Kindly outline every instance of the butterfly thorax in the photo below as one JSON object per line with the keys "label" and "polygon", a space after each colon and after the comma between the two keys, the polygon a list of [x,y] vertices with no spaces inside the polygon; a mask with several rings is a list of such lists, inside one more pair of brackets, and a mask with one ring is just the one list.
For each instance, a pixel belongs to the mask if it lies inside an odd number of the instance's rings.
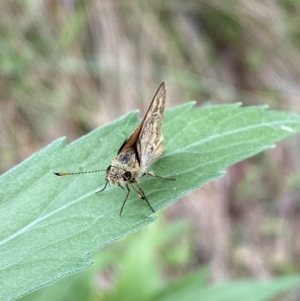
{"label": "butterfly thorax", "polygon": [[118,154],[117,156],[113,158],[112,163],[107,169],[107,173],[106,178],[109,182],[115,185],[124,185],[129,182],[133,182],[135,178],[136,179],[140,178],[144,174],[145,170],[141,168],[134,152],[135,151],[130,152],[122,153]]}

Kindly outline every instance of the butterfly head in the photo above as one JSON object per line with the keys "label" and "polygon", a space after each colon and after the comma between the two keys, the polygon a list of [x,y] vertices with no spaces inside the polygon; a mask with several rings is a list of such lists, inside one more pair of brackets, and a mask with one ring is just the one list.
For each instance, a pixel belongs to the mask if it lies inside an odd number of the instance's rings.
{"label": "butterfly head", "polygon": [[115,166],[110,165],[106,170],[106,179],[112,184],[120,186],[132,181],[133,177],[132,178],[132,173],[128,170]]}

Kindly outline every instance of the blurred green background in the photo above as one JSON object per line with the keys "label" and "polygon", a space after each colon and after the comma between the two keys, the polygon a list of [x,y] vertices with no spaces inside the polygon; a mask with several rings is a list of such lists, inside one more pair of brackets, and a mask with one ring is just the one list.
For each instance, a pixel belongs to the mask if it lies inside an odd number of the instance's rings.
{"label": "blurred green background", "polygon": [[[0,172],[3,173],[58,137],[65,136],[70,142],[98,127],[132,110],[139,109],[144,114],[159,84],[165,80],[167,89],[167,108],[195,99],[198,105],[241,102],[245,105],[268,105],[272,109],[300,111],[300,51],[300,2],[295,0],[269,1],[243,1],[189,0],[185,1],[105,0],[78,1],[74,0],[46,0],[16,1],[2,0],[0,7]],[[94,255],[96,264],[88,271],[62,280],[67,294],[60,300],[75,300],[74,296],[68,297],[72,290],[78,300],[123,300],[143,300],[149,292],[177,279],[182,279],[192,271],[204,267],[210,283],[216,283],[248,277],[260,279],[297,274],[300,270],[300,175],[300,136],[281,143],[273,150],[237,164],[228,170],[226,176],[192,193],[160,213],[160,223],[114,244]],[[299,300],[300,294],[295,291],[283,300]],[[39,295],[29,295],[25,300],[44,300],[40,290]],[[136,266],[139,254],[143,254],[140,264]]]}

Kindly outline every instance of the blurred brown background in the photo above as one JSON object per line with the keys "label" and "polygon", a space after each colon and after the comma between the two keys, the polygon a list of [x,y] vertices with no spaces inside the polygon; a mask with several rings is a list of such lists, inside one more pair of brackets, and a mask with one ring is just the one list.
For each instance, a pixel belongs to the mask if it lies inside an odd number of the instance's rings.
{"label": "blurred brown background", "polygon": [[[15,1],[3,0],[0,5],[0,172],[3,173],[58,137],[65,136],[70,142],[98,127],[134,109],[145,112],[160,82],[165,81],[167,89],[167,108],[195,99],[197,104],[241,102],[245,105],[268,105],[271,109],[299,111],[300,45],[300,3],[291,0],[277,1],[218,1],[214,0],[162,1],[113,0],[95,1],[64,0]],[[168,219],[185,218],[192,222],[193,236],[190,243],[191,253],[188,265],[193,266],[208,263],[211,268],[211,279],[220,280],[249,276],[264,279],[274,275],[285,275],[300,271],[300,205],[299,148],[300,140],[299,136],[280,143],[277,148],[237,164],[229,169],[225,177],[198,190],[163,211]]]}

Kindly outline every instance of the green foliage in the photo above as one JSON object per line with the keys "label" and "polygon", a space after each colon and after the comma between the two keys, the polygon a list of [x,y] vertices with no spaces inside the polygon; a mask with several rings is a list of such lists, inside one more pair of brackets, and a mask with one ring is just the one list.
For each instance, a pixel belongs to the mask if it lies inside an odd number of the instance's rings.
{"label": "green foliage", "polygon": [[[131,113],[122,118],[98,129],[67,146],[61,138],[5,174],[0,179],[0,222],[1,226],[0,249],[0,284],[1,300],[5,301],[19,297],[67,275],[86,268],[92,264],[88,255],[113,241],[137,231],[156,219],[145,203],[132,193],[120,219],[119,214],[120,207],[125,195],[124,191],[112,185],[99,195],[94,194],[104,182],[105,173],[60,178],[53,175],[54,171],[74,171],[104,169],[108,166],[123,141],[133,130],[138,123],[135,113]],[[261,107],[240,108],[237,104],[196,109],[189,103],[166,112],[164,126],[165,152],[153,166],[153,170],[157,175],[176,178],[175,182],[163,181],[153,178],[142,179],[141,184],[153,207],[158,210],[173,202],[181,196],[222,175],[224,169],[234,163],[273,146],[274,142],[300,131],[300,116],[291,113],[266,111]]]}
{"label": "green foliage", "polygon": [[163,301],[175,301],[179,300],[196,301],[237,301],[241,300],[248,301],[259,301],[268,300],[272,297],[276,296],[281,293],[298,285],[300,278],[296,276],[286,277],[267,281],[247,280],[235,282],[231,282],[214,285],[208,285],[201,281],[203,278],[203,272],[201,270],[189,277],[188,282],[186,279],[167,289],[165,293],[161,293],[150,300]]}
{"label": "green foliage", "polygon": [[[97,300],[108,301],[130,300],[135,301],[143,300],[156,301],[180,300],[203,301],[211,300],[216,301],[238,301],[242,300],[260,301],[267,300],[296,286],[300,280],[297,276],[279,278],[267,281],[248,280],[212,285],[206,280],[210,277],[208,269],[202,268],[170,284],[165,279],[162,274],[163,269],[170,269],[170,266],[160,263],[165,261],[161,251],[169,252],[175,249],[188,250],[191,242],[178,243],[182,238],[188,236],[189,226],[187,222],[183,221],[165,224],[161,218],[158,223],[153,223],[149,227],[101,251],[95,257],[95,264],[88,270],[68,277],[25,297],[20,301],[46,301],[50,300],[61,301],[93,301]],[[113,269],[113,275],[108,286],[98,281],[98,285],[92,285],[97,277],[96,273],[102,273],[107,276],[107,272]],[[187,262],[176,267],[186,266]]]}

